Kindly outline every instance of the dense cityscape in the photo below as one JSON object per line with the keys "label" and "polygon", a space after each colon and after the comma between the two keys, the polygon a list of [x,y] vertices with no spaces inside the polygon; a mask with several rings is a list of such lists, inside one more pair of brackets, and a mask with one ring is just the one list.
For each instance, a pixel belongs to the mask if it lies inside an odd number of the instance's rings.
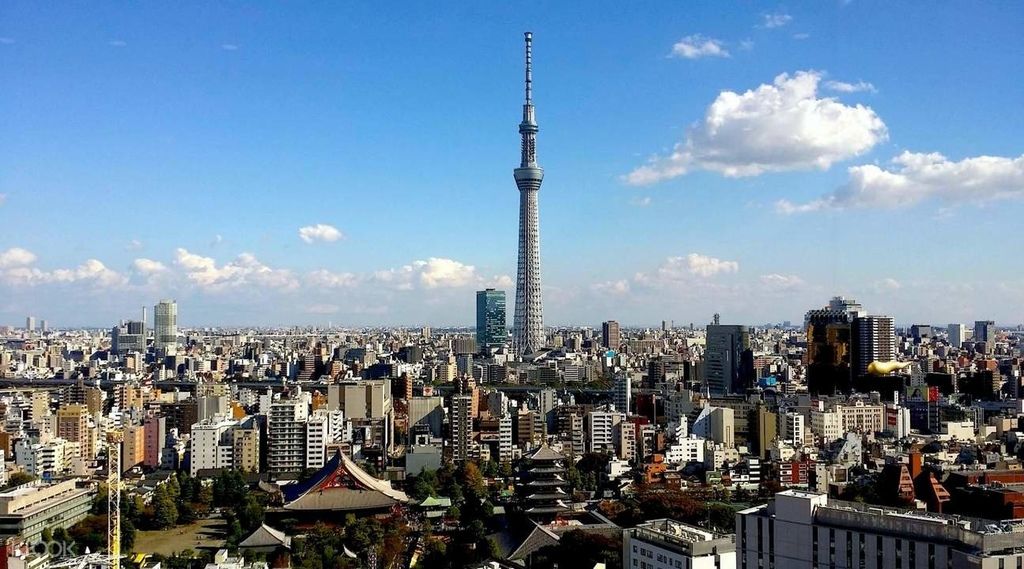
{"label": "dense cityscape", "polygon": [[[154,296],[142,308],[124,306],[121,319],[91,327],[67,326],[42,311],[0,331],[0,566],[11,569],[550,568],[616,569],[935,568],[1021,569],[1024,559],[1024,326],[978,312],[970,322],[914,323],[849,296],[825,291],[797,322],[744,323],[707,302],[704,322],[676,322],[668,309],[657,326],[620,326],[630,317],[608,310],[582,326],[545,323],[542,272],[560,261],[541,252],[543,133],[534,103],[533,33],[525,32],[519,166],[513,172],[519,199],[517,274],[510,282],[474,280],[455,302],[477,317],[461,327],[316,325],[215,327],[186,300]],[[26,282],[43,279],[20,248],[1,252],[0,274]],[[725,49],[704,39],[677,48],[682,57]],[[765,14],[763,28],[781,27],[789,19]],[[78,277],[55,273],[49,280],[75,283]]]}

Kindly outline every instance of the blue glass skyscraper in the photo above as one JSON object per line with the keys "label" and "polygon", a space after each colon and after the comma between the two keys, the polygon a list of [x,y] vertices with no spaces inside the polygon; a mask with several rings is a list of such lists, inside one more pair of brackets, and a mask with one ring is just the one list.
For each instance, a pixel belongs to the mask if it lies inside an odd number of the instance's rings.
{"label": "blue glass skyscraper", "polygon": [[487,289],[476,293],[476,303],[477,313],[476,322],[476,340],[479,348],[499,347],[505,344],[507,339],[506,316],[506,301],[505,292],[493,289]]}

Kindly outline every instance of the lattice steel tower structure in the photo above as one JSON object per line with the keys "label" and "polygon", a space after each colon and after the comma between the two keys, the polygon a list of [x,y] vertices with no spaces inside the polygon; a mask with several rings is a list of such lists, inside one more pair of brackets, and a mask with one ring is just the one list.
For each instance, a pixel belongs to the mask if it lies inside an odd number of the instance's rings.
{"label": "lattice steel tower structure", "polygon": [[513,347],[516,354],[521,355],[533,353],[544,345],[543,319],[539,241],[538,194],[543,178],[543,169],[538,166],[536,154],[536,136],[538,131],[532,99],[532,32],[525,32],[525,102],[523,106],[523,119],[519,126],[521,137],[521,165],[514,170],[514,176],[520,195],[519,236],[517,284],[513,331]]}

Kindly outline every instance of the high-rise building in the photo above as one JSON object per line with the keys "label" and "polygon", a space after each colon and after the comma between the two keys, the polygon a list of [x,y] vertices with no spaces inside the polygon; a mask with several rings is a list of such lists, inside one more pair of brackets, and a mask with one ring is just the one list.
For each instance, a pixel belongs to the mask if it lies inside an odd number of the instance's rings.
{"label": "high-rise building", "polygon": [[167,433],[166,418],[153,415],[145,418],[144,423],[144,432],[145,446],[143,464],[148,467],[159,468],[161,454],[162,450],[166,443]]}
{"label": "high-rise building", "polygon": [[586,414],[586,430],[588,437],[588,451],[594,453],[616,454],[619,446],[619,441],[615,435],[617,431],[616,427],[625,420],[625,414],[615,410],[594,410]]}
{"label": "high-rise building", "polygon": [[538,194],[543,178],[543,170],[538,165],[536,151],[536,137],[538,130],[532,98],[532,33],[526,32],[525,37],[526,52],[525,101],[523,108],[523,119],[519,126],[521,138],[521,165],[514,170],[515,181],[520,193],[520,204],[517,284],[514,317],[513,346],[516,354],[521,355],[534,353],[544,345],[539,232]]}
{"label": "high-rise building", "polygon": [[65,405],[58,409],[56,421],[57,437],[73,443],[78,443],[79,456],[88,461],[95,457],[96,443],[96,431],[89,423],[88,407],[80,404]]}
{"label": "high-rise building", "polygon": [[948,341],[951,346],[958,348],[960,348],[966,340],[966,330],[964,324],[955,323],[948,325],[947,330]]}
{"label": "high-rise building", "polygon": [[852,320],[865,314],[861,304],[852,299],[847,299],[842,296],[836,296],[831,299],[827,308],[830,310],[847,313]]}
{"label": "high-rise building", "polygon": [[451,345],[453,353],[457,355],[460,354],[472,354],[477,352],[477,343],[474,337],[459,337],[452,340]]}
{"label": "high-rise building", "polygon": [[602,346],[608,349],[618,351],[621,343],[620,328],[618,322],[611,320],[602,323]]}
{"label": "high-rise building", "polygon": [[749,331],[745,325],[723,325],[719,323],[719,318],[716,313],[713,324],[707,326],[705,365],[705,379],[709,392],[715,395],[731,393],[742,393],[753,383],[753,359],[750,347]]}
{"label": "high-rise building", "polygon": [[994,346],[995,338],[995,322],[990,320],[980,320],[974,322],[974,333],[973,342],[976,344],[985,343],[985,352],[991,352]]}
{"label": "high-rise building", "polygon": [[752,452],[761,458],[767,458],[769,454],[769,447],[776,437],[778,424],[778,417],[776,413],[769,410],[765,405],[762,404],[757,406],[756,410],[752,412],[754,416],[749,428],[751,432],[750,441],[752,445]]}
{"label": "high-rise building", "polygon": [[854,319],[852,327],[853,361],[853,371],[854,377],[861,377],[867,374],[867,368],[872,361],[880,361],[885,362],[895,360],[896,354],[896,342],[893,318],[889,316],[864,316]]}
{"label": "high-rise building", "polygon": [[485,290],[476,292],[476,344],[483,349],[503,346],[507,338],[506,321],[506,303],[505,292],[489,288]]}
{"label": "high-rise building", "polygon": [[811,394],[830,394],[847,391],[850,387],[851,375],[851,318],[847,312],[827,308],[808,311],[805,317],[805,328],[807,336],[807,385]]}
{"label": "high-rise building", "polygon": [[792,411],[779,415],[780,437],[783,442],[797,449],[802,448],[805,442],[806,434],[804,417],[801,413]]}
{"label": "high-rise building", "polygon": [[934,335],[930,325],[922,324],[913,324],[910,329],[910,335],[915,343],[920,343],[925,338],[930,338]]}
{"label": "high-rise building", "polygon": [[154,346],[157,350],[169,355],[173,355],[176,351],[177,343],[177,306],[175,300],[161,300],[154,308]]}
{"label": "high-rise building", "polygon": [[626,414],[628,416],[630,412],[631,390],[631,378],[627,375],[623,375],[615,380],[613,394],[614,405],[616,410]]}
{"label": "high-rise building", "polygon": [[146,352],[145,326],[143,322],[135,321],[130,321],[114,327],[111,334],[112,344],[112,351],[119,355],[124,355],[131,352]]}
{"label": "high-rise building", "polygon": [[30,333],[35,331],[36,325],[36,320],[34,316],[27,316],[26,319],[26,331]]}
{"label": "high-rise building", "polygon": [[423,397],[424,396],[414,397],[409,400],[408,407],[408,421],[410,430],[417,425],[423,425],[429,428],[431,436],[440,438],[442,435],[442,428],[444,416],[443,403],[443,398],[439,396]]}
{"label": "high-rise building", "polygon": [[267,462],[270,473],[276,475],[301,473],[306,466],[306,423],[308,416],[308,405],[303,401],[287,400],[273,403],[270,408],[267,431]]}
{"label": "high-rise building", "polygon": [[453,395],[451,405],[452,409],[451,418],[452,459],[456,462],[462,462],[470,459],[470,446],[472,435],[472,425],[473,417],[472,413],[473,395]]}
{"label": "high-rise building", "polygon": [[499,432],[498,459],[501,464],[511,464],[513,457],[513,426],[512,416],[505,412],[499,419]]}

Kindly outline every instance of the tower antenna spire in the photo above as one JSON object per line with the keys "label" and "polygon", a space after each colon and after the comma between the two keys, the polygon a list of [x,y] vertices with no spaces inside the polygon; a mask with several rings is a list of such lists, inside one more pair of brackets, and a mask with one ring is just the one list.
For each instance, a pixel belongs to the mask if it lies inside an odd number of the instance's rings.
{"label": "tower antenna spire", "polygon": [[525,103],[532,106],[532,32],[525,32]]}

